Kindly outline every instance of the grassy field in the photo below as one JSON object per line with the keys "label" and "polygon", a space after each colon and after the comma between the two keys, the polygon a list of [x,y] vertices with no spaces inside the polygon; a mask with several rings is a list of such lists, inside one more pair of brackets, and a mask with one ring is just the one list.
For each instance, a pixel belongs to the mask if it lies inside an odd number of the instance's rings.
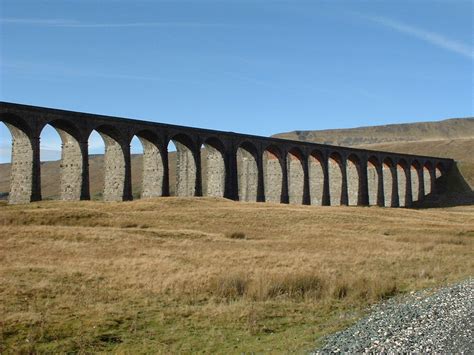
{"label": "grassy field", "polygon": [[474,206],[420,210],[344,207],[315,207],[231,202],[221,199],[199,198],[162,198],[122,203],[82,202],[71,203],[48,201],[22,206],[9,206],[0,202],[0,352],[81,352],[104,351],[129,352],[209,352],[230,353],[253,352],[304,352],[315,347],[322,337],[355,321],[370,304],[398,294],[461,280],[474,273]]}

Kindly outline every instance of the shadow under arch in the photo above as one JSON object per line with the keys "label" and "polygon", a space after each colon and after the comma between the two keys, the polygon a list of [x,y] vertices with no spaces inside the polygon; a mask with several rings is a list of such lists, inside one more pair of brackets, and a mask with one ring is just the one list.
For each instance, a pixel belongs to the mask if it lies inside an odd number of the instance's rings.
{"label": "shadow under arch", "polygon": [[226,173],[225,158],[225,149],[221,140],[216,137],[207,137],[203,143],[203,149],[201,149],[201,170],[203,177],[203,196],[224,197],[225,191]]}
{"label": "shadow under arch", "polygon": [[446,179],[447,173],[445,166],[440,162],[438,162],[435,166],[434,173],[434,177],[435,181],[434,184],[435,192],[438,193],[443,193],[446,191],[447,183]]}
{"label": "shadow under arch", "polygon": [[340,154],[336,152],[330,154],[328,161],[328,170],[329,188],[330,206],[340,206],[342,203],[342,186],[343,182],[342,177],[342,171],[343,167],[342,158]]}
{"label": "shadow under arch", "polygon": [[240,143],[236,152],[237,166],[238,195],[240,201],[256,202],[258,193],[258,178],[257,149],[252,143],[245,141]]}
{"label": "shadow under arch", "polygon": [[348,205],[353,206],[358,206],[361,202],[361,180],[360,165],[360,160],[358,156],[354,154],[350,154],[347,159],[346,162],[347,189],[348,199]]}
{"label": "shadow under arch", "polygon": [[288,151],[287,158],[287,166],[288,186],[289,204],[303,204],[304,192],[304,173],[303,164],[304,156],[300,149],[296,148],[293,148]]}
{"label": "shadow under arch", "polygon": [[324,163],[323,154],[318,150],[313,150],[309,156],[308,159],[309,186],[310,192],[311,205],[322,206],[324,197],[324,181],[325,177],[324,172]]}

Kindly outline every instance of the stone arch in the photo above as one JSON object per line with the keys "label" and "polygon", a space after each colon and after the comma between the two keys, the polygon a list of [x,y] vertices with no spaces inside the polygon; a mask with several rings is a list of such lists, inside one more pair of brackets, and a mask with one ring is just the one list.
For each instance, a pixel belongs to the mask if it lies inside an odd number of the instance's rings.
{"label": "stone arch", "polygon": [[10,180],[10,186],[8,200],[10,204],[27,203],[41,199],[39,167],[39,142],[32,139],[32,131],[28,124],[21,118],[15,115],[9,114],[1,114],[0,119],[7,127],[12,137],[12,144]]}
{"label": "stone arch", "polygon": [[310,189],[311,205],[322,206],[323,202],[324,188],[324,162],[322,154],[318,151],[313,151],[309,157],[309,162],[308,166],[309,172],[309,181]]}
{"label": "stone arch", "polygon": [[[61,140],[60,184],[59,191],[59,198],[62,200],[80,200],[89,198],[88,191],[86,191],[87,183],[86,181],[88,177],[85,171],[85,162],[87,158],[87,150],[77,127],[69,121],[59,119],[50,121],[46,124],[54,128],[58,134]],[[42,128],[42,132],[45,129],[46,125]]]}
{"label": "stone arch", "polygon": [[104,165],[104,187],[102,196],[104,201],[120,201],[132,198],[127,191],[128,186],[126,186],[126,154],[123,140],[119,132],[115,127],[108,125],[100,125],[94,129],[102,138],[105,144]]}
{"label": "stone arch", "polygon": [[275,202],[280,203],[281,201],[283,181],[283,168],[281,162],[281,152],[275,145],[270,145],[264,150],[263,157],[264,186],[265,192],[265,202]]}
{"label": "stone arch", "polygon": [[164,172],[163,154],[159,140],[156,134],[147,130],[143,130],[136,132],[134,136],[136,136],[140,142],[143,149],[142,161],[141,164],[141,181],[140,198],[150,198],[163,196]]}
{"label": "stone arch", "polygon": [[9,113],[4,113],[0,115],[0,122],[2,122],[9,128],[10,126],[14,126],[15,128],[20,130],[30,138],[33,134],[32,129],[30,126],[24,119],[17,115]]}
{"label": "stone arch", "polygon": [[379,184],[380,174],[380,165],[379,167],[380,162],[378,160],[375,156],[371,156],[368,160],[367,165],[367,183],[368,191],[369,205],[378,205]]}
{"label": "stone arch", "polygon": [[411,173],[411,180],[412,200],[414,202],[419,201],[420,197],[421,199],[420,192],[420,182],[419,173],[421,166],[418,161],[414,160],[411,165],[410,167]]}
{"label": "stone arch", "polygon": [[288,151],[287,156],[287,166],[288,186],[289,204],[303,204],[304,188],[304,176],[303,161],[304,157],[301,151],[297,148],[293,148]]}
{"label": "stone arch", "polygon": [[384,206],[387,207],[392,207],[393,203],[393,178],[394,178],[392,173],[393,163],[391,159],[389,158],[385,158],[382,164],[383,187],[384,195]]}
{"label": "stone arch", "polygon": [[203,190],[203,196],[224,197],[226,176],[226,172],[224,156],[225,149],[223,143],[217,138],[211,137],[204,140],[204,149],[201,149],[201,160],[202,168],[201,170],[204,177],[203,182],[204,183]]}
{"label": "stone arch", "polygon": [[193,148],[194,145],[192,139],[186,135],[181,133],[173,136],[170,141],[173,143],[176,148],[176,168],[173,176],[170,168],[169,170],[170,176],[169,180],[171,185],[174,176],[174,196],[181,196],[185,197],[196,196],[196,189],[197,167],[194,149]]}
{"label": "stone arch", "polygon": [[257,202],[258,186],[258,173],[257,154],[257,150],[254,145],[248,142],[242,142],[237,149],[237,168],[238,188],[239,200],[244,201]]}
{"label": "stone arch", "polygon": [[397,162],[396,168],[398,188],[398,192],[399,204],[400,207],[404,207],[408,206],[407,195],[408,197],[408,187],[407,180],[408,182],[407,173],[408,166],[405,160],[401,159]]}
{"label": "stone arch", "polygon": [[427,195],[431,193],[433,188],[434,182],[432,179],[433,165],[428,161],[427,160],[423,166],[422,172],[423,170],[424,189],[424,194]]}
{"label": "stone arch", "polygon": [[346,163],[347,189],[348,197],[348,205],[355,206],[359,204],[360,194],[360,185],[361,187],[360,178],[360,159],[354,154],[352,154],[347,158]]}
{"label": "stone arch", "polygon": [[337,206],[341,205],[342,195],[342,184],[343,182],[342,177],[342,173],[343,165],[342,158],[339,153],[334,152],[329,156],[328,163],[328,174],[329,184],[330,206]]}

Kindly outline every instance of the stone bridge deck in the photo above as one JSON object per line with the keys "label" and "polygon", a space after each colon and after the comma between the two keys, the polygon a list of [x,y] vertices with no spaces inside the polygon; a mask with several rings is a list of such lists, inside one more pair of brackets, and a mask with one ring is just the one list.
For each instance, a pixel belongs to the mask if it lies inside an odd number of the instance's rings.
{"label": "stone bridge deck", "polygon": [[132,200],[130,142],[135,135],[143,144],[143,172],[141,198],[146,198],[169,195],[170,179],[168,159],[168,143],[173,140],[177,150],[176,178],[173,182],[177,196],[215,196],[244,201],[261,201],[315,205],[375,205],[391,207],[407,207],[429,194],[442,190],[445,179],[440,178],[452,167],[453,160],[433,157],[366,150],[203,129],[55,109],[0,102],[0,120],[6,124],[13,136],[11,181],[9,203],[24,203],[41,200],[40,133],[47,124],[57,129],[62,141],[60,195],[63,200],[90,200],[89,178],[88,137],[95,130],[103,137],[105,145],[104,169],[105,175],[103,198],[107,201]]}

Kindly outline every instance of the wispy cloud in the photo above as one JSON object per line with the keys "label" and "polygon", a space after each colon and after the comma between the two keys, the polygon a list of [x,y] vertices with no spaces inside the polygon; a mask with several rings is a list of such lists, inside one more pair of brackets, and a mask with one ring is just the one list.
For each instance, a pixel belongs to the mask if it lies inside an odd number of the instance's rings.
{"label": "wispy cloud", "polygon": [[111,73],[96,71],[92,71],[85,69],[79,69],[62,65],[61,63],[55,63],[47,64],[36,62],[29,62],[21,61],[13,63],[8,63],[0,61],[0,70],[15,71],[23,74],[27,73],[31,78],[31,75],[40,74],[40,76],[47,76],[50,80],[53,76],[71,78],[69,77],[80,78],[118,79],[142,81],[161,82],[184,83],[189,83],[193,81],[187,81],[151,75],[139,75],[131,74]]}
{"label": "wispy cloud", "polygon": [[132,22],[116,23],[98,22],[100,23],[85,22],[69,19],[46,19],[24,18],[0,18],[0,24],[11,25],[38,26],[68,28],[143,28],[166,27],[198,28],[207,27],[231,27],[235,25],[224,23],[217,23],[195,22],[186,21],[178,22],[159,22],[155,21],[149,22]]}
{"label": "wispy cloud", "polygon": [[438,47],[461,55],[473,59],[474,57],[474,48],[465,43],[448,38],[440,34],[429,31],[398,21],[389,18],[378,16],[370,16],[362,15],[362,17],[385,27],[390,28],[396,31],[429,43]]}

